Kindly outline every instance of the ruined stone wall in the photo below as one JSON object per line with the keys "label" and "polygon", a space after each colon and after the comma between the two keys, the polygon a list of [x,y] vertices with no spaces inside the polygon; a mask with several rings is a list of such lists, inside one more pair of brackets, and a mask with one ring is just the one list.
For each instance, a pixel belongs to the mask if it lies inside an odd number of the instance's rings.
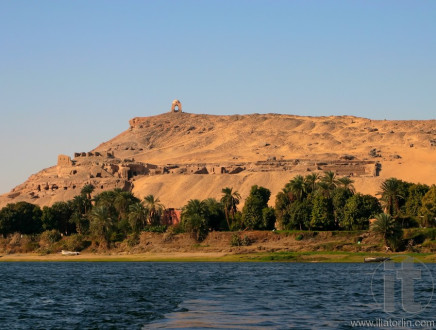
{"label": "ruined stone wall", "polygon": [[104,154],[100,153],[102,152],[75,152],[74,154],[74,158],[85,157],[101,157],[106,156],[104,157],[112,158],[114,157],[114,153],[109,151]]}
{"label": "ruined stone wall", "polygon": [[162,171],[150,171],[151,174],[171,173],[172,174],[236,174],[246,170],[252,172],[288,171],[290,172],[295,171],[297,172],[306,171],[310,172],[315,171],[332,171],[338,175],[349,176],[375,176],[376,172],[374,169],[375,165],[375,161],[351,161],[347,162],[341,161],[333,161],[321,162],[306,160],[283,160],[279,161],[259,161],[255,163],[227,164],[223,165],[219,164],[208,164],[204,163],[192,164],[175,164],[169,165]]}
{"label": "ruined stone wall", "polygon": [[129,173],[130,169],[129,167],[124,165],[120,165],[119,167],[118,174],[119,178],[126,179],[130,178],[129,177]]}
{"label": "ruined stone wall", "polygon": [[[142,175],[148,175],[150,172],[150,170],[147,165],[139,164],[130,164],[128,165],[131,171],[133,176]],[[158,166],[154,167],[155,168]]]}
{"label": "ruined stone wall", "polygon": [[222,174],[227,173],[225,167],[218,165],[209,165],[211,166],[206,166],[206,168],[209,174]]}
{"label": "ruined stone wall", "polygon": [[58,166],[62,167],[65,166],[72,166],[72,161],[70,157],[66,155],[58,155],[57,167]]}
{"label": "ruined stone wall", "polygon": [[324,166],[321,166],[321,170],[326,171],[331,171],[335,173],[336,175],[347,176],[359,176],[364,175],[366,174],[366,170],[365,166],[353,165],[344,166],[338,165],[328,165]]}

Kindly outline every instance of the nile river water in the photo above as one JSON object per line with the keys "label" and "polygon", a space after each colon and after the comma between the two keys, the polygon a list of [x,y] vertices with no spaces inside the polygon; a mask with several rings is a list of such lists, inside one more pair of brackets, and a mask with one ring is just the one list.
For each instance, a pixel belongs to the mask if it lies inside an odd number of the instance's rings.
{"label": "nile river water", "polygon": [[417,314],[411,314],[401,306],[401,281],[394,277],[395,285],[395,310],[388,314],[384,310],[384,280],[388,271],[383,269],[382,264],[288,263],[139,263],[127,262],[9,263],[0,263],[0,329],[126,329],[177,328],[286,329],[290,328],[305,329],[350,329],[354,321],[400,320],[436,320],[436,298],[432,299],[433,287],[432,277],[436,277],[436,265],[431,264],[422,269],[421,279],[414,282],[414,301],[422,305]]}

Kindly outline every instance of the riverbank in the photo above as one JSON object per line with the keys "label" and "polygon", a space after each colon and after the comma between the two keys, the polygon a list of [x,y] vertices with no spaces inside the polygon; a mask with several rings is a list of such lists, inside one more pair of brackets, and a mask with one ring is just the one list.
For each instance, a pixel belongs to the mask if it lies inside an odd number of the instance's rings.
{"label": "riverbank", "polygon": [[188,252],[154,253],[128,254],[124,253],[86,253],[74,256],[66,256],[59,253],[54,254],[42,255],[32,253],[4,255],[0,257],[0,262],[305,262],[309,263],[311,262],[342,263],[363,262],[365,257],[389,257],[395,262],[402,262],[408,255],[424,263],[436,263],[436,255],[432,253],[376,253],[354,252],[334,252],[320,251],[318,252],[275,252],[237,253],[201,252]]}
{"label": "riverbank", "polygon": [[[363,262],[364,257],[389,257],[395,260],[401,260],[407,252],[423,261],[432,263],[436,262],[436,255],[432,246],[425,243],[416,244],[406,252],[398,253],[387,252],[381,239],[370,232],[363,231],[349,232],[309,232],[295,231],[291,232],[245,231],[243,232],[211,232],[203,242],[199,243],[186,233],[175,234],[170,232],[162,233],[143,232],[134,244],[128,241],[115,242],[110,248],[97,245],[82,238],[78,243],[78,236],[75,241],[80,248],[70,244],[74,235],[65,237],[59,241],[49,244],[41,240],[18,235],[13,236],[7,239],[0,239],[0,262],[15,261],[98,261],[179,262],[266,262],[271,261],[294,262]],[[62,255],[60,250],[80,251],[80,255]]]}

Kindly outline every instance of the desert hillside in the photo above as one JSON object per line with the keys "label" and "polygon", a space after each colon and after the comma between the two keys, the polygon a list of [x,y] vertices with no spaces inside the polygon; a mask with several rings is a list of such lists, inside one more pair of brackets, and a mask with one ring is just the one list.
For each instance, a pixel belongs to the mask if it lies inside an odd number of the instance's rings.
{"label": "desert hillside", "polygon": [[381,121],[348,116],[309,117],[275,114],[264,114],[217,116],[173,112],[150,117],[138,117],[129,121],[130,128],[91,151],[59,156],[57,165],[34,174],[27,181],[0,197],[0,207],[12,202],[26,201],[42,205],[50,205],[56,201],[72,199],[84,185],[90,183],[96,187],[95,194],[107,189],[120,188],[133,191],[139,198],[152,193],[159,197],[165,206],[179,208],[190,199],[196,198],[219,197],[222,188],[228,186],[238,190],[245,200],[252,185],[259,184],[272,190],[272,204],[275,195],[294,175],[314,172],[333,171],[339,175],[348,175],[354,180],[357,191],[376,194],[382,181],[387,178],[394,177],[413,182],[436,184],[436,120],[416,121]]}

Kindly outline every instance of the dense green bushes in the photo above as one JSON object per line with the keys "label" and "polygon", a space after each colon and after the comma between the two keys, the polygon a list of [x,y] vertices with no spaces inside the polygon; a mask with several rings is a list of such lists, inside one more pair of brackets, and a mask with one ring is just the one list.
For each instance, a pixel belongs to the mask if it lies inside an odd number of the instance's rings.
{"label": "dense green bushes", "polygon": [[354,193],[353,181],[348,178],[337,178],[333,172],[325,172],[323,177],[313,173],[304,177],[298,174],[276,195],[275,212],[279,229],[290,230],[367,230],[370,226],[370,219],[376,219],[372,227],[374,232],[378,233],[384,238],[385,244],[393,250],[402,249],[405,242],[402,238],[404,228],[417,227],[432,227],[436,225],[436,186],[430,187],[426,185],[409,183],[391,177],[382,183],[379,200],[373,196]]}
{"label": "dense green bushes", "polygon": [[354,193],[353,181],[346,177],[339,178],[332,172],[325,172],[324,176],[320,176],[316,174],[310,174],[305,177],[298,175],[288,183],[285,186],[276,196],[275,211],[278,221],[278,225],[281,229],[290,230],[296,229],[301,230],[334,230],[341,229],[346,230],[367,229],[369,225],[369,218],[382,211],[379,201],[373,196]]}
{"label": "dense green bushes", "polygon": [[378,214],[382,212],[381,206],[377,199],[370,195],[364,195],[357,193],[349,198],[346,202],[344,209],[344,216],[343,221],[339,222],[340,227],[349,230],[361,230],[369,228],[369,219],[374,218]]}
{"label": "dense green bushes", "polygon": [[268,207],[268,203],[271,193],[268,189],[260,186],[254,185],[252,187],[249,195],[245,201],[245,204],[242,211],[242,221],[241,225],[242,229],[246,228],[252,230],[270,230],[274,228],[275,218],[273,210]]}
{"label": "dense green bushes", "polygon": [[304,177],[300,175],[291,180],[276,196],[275,209],[279,228],[287,230],[365,230],[369,228],[369,220],[384,211],[392,216],[404,228],[416,226],[429,227],[435,226],[436,210],[436,186],[431,187],[421,184],[414,184],[391,178],[384,181],[381,187],[380,200],[373,196],[354,193],[353,181],[348,178],[338,178],[331,172],[327,172],[322,176],[311,174]]}
{"label": "dense green bushes", "polygon": [[0,233],[4,236],[13,233],[18,232],[22,234],[31,234],[40,233],[42,230],[42,226],[41,217],[42,213],[40,207],[26,202],[20,202],[13,204],[9,204],[0,210]]}

